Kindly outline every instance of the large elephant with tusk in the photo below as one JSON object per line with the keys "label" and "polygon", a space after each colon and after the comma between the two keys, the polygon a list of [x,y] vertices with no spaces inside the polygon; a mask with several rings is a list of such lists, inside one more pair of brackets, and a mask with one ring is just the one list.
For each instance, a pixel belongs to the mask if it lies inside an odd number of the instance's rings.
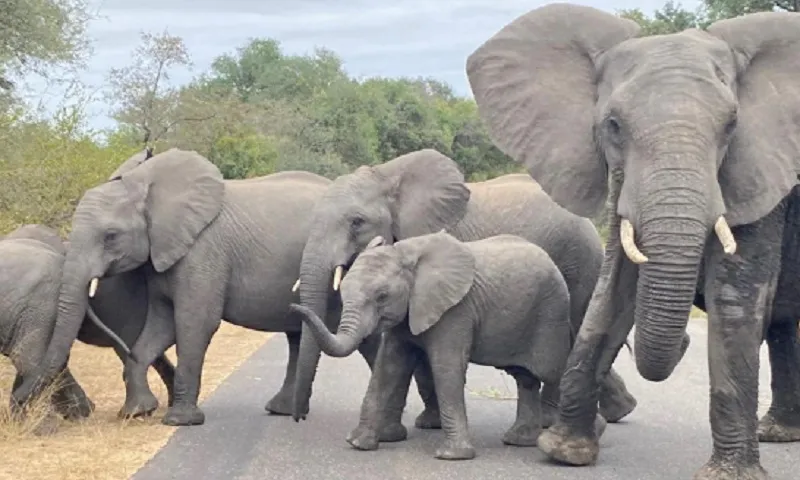
{"label": "large elephant with tusk", "polygon": [[[456,162],[433,149],[423,149],[405,154],[379,165],[360,167],[352,173],[335,178],[316,207],[309,236],[303,252],[298,283],[301,303],[322,319],[331,283],[337,291],[344,273],[372,238],[379,235],[391,242],[435,232],[443,228],[461,241],[473,241],[500,234],[517,235],[544,249],[553,260],[566,281],[570,295],[570,318],[576,331],[583,319],[602,263],[602,242],[591,221],[574,214],[556,204],[528,174],[508,174],[483,182],[466,183]],[[295,419],[303,418],[309,407],[311,389],[321,349],[304,324],[297,367],[294,402]],[[636,400],[627,390],[621,377],[612,371],[601,382],[599,401],[601,414],[610,422],[616,422],[630,413],[636,406]],[[428,368],[423,362],[415,371],[414,377],[425,407],[414,423],[419,428],[438,428],[440,424],[437,400]],[[542,392],[544,425],[549,426],[554,420],[558,403],[558,385],[545,382]]]}
{"label": "large elephant with tusk", "polygon": [[[595,462],[600,448],[592,424],[596,410],[597,380],[607,371],[634,323],[636,368],[647,380],[662,381],[669,377],[682,356],[682,339],[693,302],[702,303],[708,313],[711,429],[714,437],[712,458],[696,473],[695,479],[767,479],[760,462],[758,441],[800,441],[800,347],[796,340],[799,288],[794,261],[798,259],[797,182],[800,158],[800,13],[763,12],[715,22],[704,31],[689,29],[681,33],[640,37],[637,23],[587,6],[557,3],[535,9],[510,22],[468,56],[465,69],[481,115],[496,145],[522,165],[560,205],[579,215],[592,215],[608,196],[611,228],[602,271],[560,385],[559,421],[539,438],[539,447],[552,458],[578,466]],[[757,418],[759,347],[765,336],[769,345],[772,371],[772,406],[760,423]]]}

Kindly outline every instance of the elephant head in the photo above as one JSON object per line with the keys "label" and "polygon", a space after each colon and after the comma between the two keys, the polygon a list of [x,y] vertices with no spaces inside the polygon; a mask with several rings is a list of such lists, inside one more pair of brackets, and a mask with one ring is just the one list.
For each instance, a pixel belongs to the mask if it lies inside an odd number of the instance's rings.
{"label": "elephant head", "polygon": [[445,312],[461,302],[471,288],[475,277],[475,258],[466,246],[445,232],[438,232],[387,246],[382,236],[374,238],[353,263],[341,285],[343,308],[342,318],[336,334],[331,333],[320,318],[310,309],[297,305],[291,307],[299,312],[326,354],[337,357],[350,355],[369,334],[384,332],[407,318],[412,335],[419,335],[435,325]]}
{"label": "elephant head", "polygon": [[221,173],[214,165],[195,152],[171,149],[137,164],[132,164],[109,181],[86,191],[80,200],[73,216],[68,250],[65,258],[56,324],[42,365],[35,374],[26,379],[15,396],[17,401],[25,401],[38,385],[46,385],[65,362],[82,323],[89,299],[93,294],[101,277],[118,274],[138,268],[149,261],[156,272],[164,272],[186,255],[198,236],[220,214],[224,193],[224,185]]}
{"label": "elephant head", "polygon": [[635,38],[640,30],[636,23],[590,7],[553,3],[525,14],[504,27],[469,56],[465,67],[480,112],[497,146],[523,165],[553,199],[569,210],[584,217],[596,214],[608,192],[611,171],[612,227],[620,233],[612,235],[602,275],[608,276],[623,253],[638,266],[630,283],[636,282],[636,367],[645,378],[656,381],[668,378],[680,358],[680,346],[695,292],[699,268],[707,246],[735,255],[736,245],[730,227],[751,223],[769,213],[795,185],[800,149],[800,15],[792,13],[759,13],[714,23],[705,31],[690,29],[677,34]]}
{"label": "elephant head", "polygon": [[[344,270],[375,236],[381,235],[388,242],[434,232],[453,225],[463,217],[470,195],[462,174],[453,160],[432,149],[424,149],[403,155],[380,165],[359,167],[355,172],[336,178],[315,208],[310,234],[303,252],[298,286],[302,305],[312,310],[316,316],[323,318],[331,288],[337,291]],[[307,405],[320,353],[318,346],[304,324],[295,387],[295,419]]]}

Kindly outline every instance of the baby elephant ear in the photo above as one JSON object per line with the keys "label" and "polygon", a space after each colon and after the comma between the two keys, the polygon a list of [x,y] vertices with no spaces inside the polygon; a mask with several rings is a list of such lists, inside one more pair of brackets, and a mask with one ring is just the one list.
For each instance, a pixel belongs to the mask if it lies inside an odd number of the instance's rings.
{"label": "baby elephant ear", "polygon": [[385,245],[385,239],[380,235],[378,235],[372,239],[367,245],[365,249],[369,249]]}

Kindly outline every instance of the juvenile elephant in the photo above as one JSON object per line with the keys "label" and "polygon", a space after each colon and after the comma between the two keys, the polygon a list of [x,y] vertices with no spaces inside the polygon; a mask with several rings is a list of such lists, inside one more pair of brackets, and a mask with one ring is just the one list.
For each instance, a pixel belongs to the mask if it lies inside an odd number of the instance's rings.
{"label": "juvenile elephant", "polygon": [[[504,175],[484,182],[467,183],[454,160],[432,149],[424,149],[403,155],[380,165],[360,167],[352,173],[336,178],[324,194],[324,200],[317,204],[308,240],[303,251],[299,282],[301,304],[323,319],[332,277],[334,290],[344,271],[372,238],[379,235],[391,242],[445,229],[461,241],[472,241],[500,234],[517,235],[543,248],[557,265],[567,284],[570,294],[570,317],[575,330],[580,326],[599,274],[602,261],[602,243],[591,221],[573,214],[556,204],[529,175],[521,174]],[[298,363],[295,390],[295,419],[302,418],[308,409],[311,387],[320,355],[319,347],[304,325]],[[636,401],[613,370],[602,383],[600,402],[601,413],[609,422],[616,422],[635,409]],[[415,373],[415,380],[426,407],[414,423],[419,428],[438,428],[440,417],[428,367],[423,362]],[[547,427],[555,420],[558,402],[558,385],[545,382],[542,394],[545,402],[544,423]]]}
{"label": "juvenile elephant", "polygon": [[[43,365],[37,372],[45,384],[64,361],[79,330],[88,299],[97,284],[103,284],[122,273],[142,268],[147,288],[147,322],[132,348],[134,357],[125,364],[126,401],[120,414],[128,417],[152,412],[159,406],[147,383],[146,367],[173,344],[177,343],[178,360],[174,380],[174,400],[162,421],[169,425],[195,425],[204,423],[204,415],[197,405],[204,354],[222,319],[250,329],[287,333],[291,353],[283,388],[270,402],[277,411],[289,404],[301,321],[288,311],[304,245],[308,235],[311,211],[331,181],[309,172],[284,172],[255,179],[224,181],[218,168],[195,152],[172,149],[147,158],[134,158],[123,164],[110,181],[86,191],[75,209],[59,299],[59,310],[55,328]],[[26,398],[34,389],[26,378],[17,393],[18,401]],[[340,308],[334,295],[331,309]]]}
{"label": "juvenile elephant", "polygon": [[[465,68],[481,115],[496,145],[520,163],[560,205],[579,215],[593,216],[608,194],[611,208],[610,231],[602,272],[562,380],[559,421],[540,437],[539,447],[552,458],[578,466],[595,462],[600,448],[591,427],[596,409],[597,378],[607,370],[635,322],[635,364],[644,378],[659,382],[669,377],[682,356],[680,348],[693,300],[698,292],[708,314],[710,393],[710,416],[714,450],[709,460],[696,474],[695,479],[767,479],[760,462],[757,412],[759,346],[765,336],[769,346],[772,372],[772,406],[761,422],[761,440],[800,441],[800,347],[795,339],[800,308],[796,283],[797,267],[790,262],[797,258],[796,188],[800,154],[800,13],[762,12],[713,23],[706,29],[640,38],[637,23],[587,6],[557,3],[534,9],[504,27],[469,56]],[[772,297],[789,308],[775,314]]]}
{"label": "juvenile elephant", "polygon": [[[429,360],[438,397],[445,442],[436,450],[436,457],[442,459],[471,459],[476,455],[467,428],[464,393],[466,371],[469,362],[503,369],[515,378],[518,390],[516,421],[503,437],[503,442],[511,445],[534,446],[542,429],[539,389],[541,380],[558,384],[571,346],[570,300],[567,285],[557,267],[543,249],[515,235],[499,235],[464,243],[443,232],[418,236],[387,245],[380,236],[373,239],[355,261],[341,285],[343,309],[338,331],[334,336],[313,310],[294,304],[293,309],[301,314],[325,353],[339,358],[351,354],[364,338],[377,332],[385,332],[363,403],[358,427],[348,435],[347,441],[357,449],[374,450],[387,432],[394,434],[390,441],[405,440],[407,432],[401,421],[402,409],[391,408],[390,398],[406,396],[417,357],[421,355]],[[605,421],[598,416],[599,428],[604,428]]]}
{"label": "juvenile elephant", "polygon": [[[66,248],[56,231],[43,225],[33,224],[20,227],[3,237],[0,243],[0,352],[9,358],[17,372],[12,391],[20,386],[24,378],[28,377],[42,361],[56,320],[57,300]],[[119,281],[107,284],[92,303],[82,324],[79,339],[88,344],[100,346],[113,346],[122,360],[130,353],[127,344],[133,344],[138,332],[134,329],[143,327],[146,296],[136,296],[138,289],[122,289]],[[87,418],[95,408],[64,362],[62,383],[55,391],[51,399],[56,413],[69,419]],[[50,416],[37,428],[42,434],[55,428],[55,418]],[[109,324],[98,323],[98,315],[104,315]],[[163,358],[167,367],[172,368],[168,360]],[[17,406],[12,401],[12,409]]]}

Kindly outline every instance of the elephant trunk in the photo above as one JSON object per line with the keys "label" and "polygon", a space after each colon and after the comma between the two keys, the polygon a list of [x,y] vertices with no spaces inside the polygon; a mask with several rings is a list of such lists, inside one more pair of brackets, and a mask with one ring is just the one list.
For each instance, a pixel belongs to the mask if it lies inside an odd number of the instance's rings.
{"label": "elephant trunk", "polygon": [[[301,304],[312,312],[317,319],[324,319],[328,310],[329,294],[333,279],[333,273],[334,269],[325,255],[316,250],[316,246],[326,244],[321,240],[316,241],[311,237],[304,252],[300,270],[299,289]],[[295,419],[304,418],[307,411],[312,390],[312,386],[321,354],[320,347],[315,339],[313,331],[308,323],[304,322],[302,326],[301,336],[295,381],[293,415]]]}
{"label": "elephant trunk", "polygon": [[88,267],[80,254],[71,250],[65,259],[60,292],[58,302],[57,319],[43,360],[34,374],[25,378],[22,384],[14,393],[14,399],[20,405],[25,403],[34,395],[40,392],[42,388],[51,383],[66,364],[69,356],[72,345],[77,336],[87,311],[88,301],[88,287],[92,277]]}
{"label": "elephant trunk", "polygon": [[[653,381],[662,381],[669,377],[679,362],[685,349],[684,340],[685,332],[696,291],[698,277],[709,229],[708,199],[704,198],[701,189],[693,189],[677,182],[673,183],[667,178],[658,179],[659,190],[647,194],[649,209],[640,212],[641,246],[649,255],[645,257],[640,251],[640,264],[636,295],[635,318],[635,354],[637,369],[644,378]],[[632,245],[632,231],[626,234],[623,220],[620,228],[621,244],[625,242],[625,236],[630,235]]]}
{"label": "elephant trunk", "polygon": [[341,322],[336,333],[332,334],[321,319],[310,310],[301,306],[295,306],[296,311],[302,315],[304,325],[308,326],[323,351],[328,355],[339,358],[348,356],[356,350],[366,336],[371,333],[370,323],[361,322],[361,316],[355,309],[348,307],[343,310]]}

